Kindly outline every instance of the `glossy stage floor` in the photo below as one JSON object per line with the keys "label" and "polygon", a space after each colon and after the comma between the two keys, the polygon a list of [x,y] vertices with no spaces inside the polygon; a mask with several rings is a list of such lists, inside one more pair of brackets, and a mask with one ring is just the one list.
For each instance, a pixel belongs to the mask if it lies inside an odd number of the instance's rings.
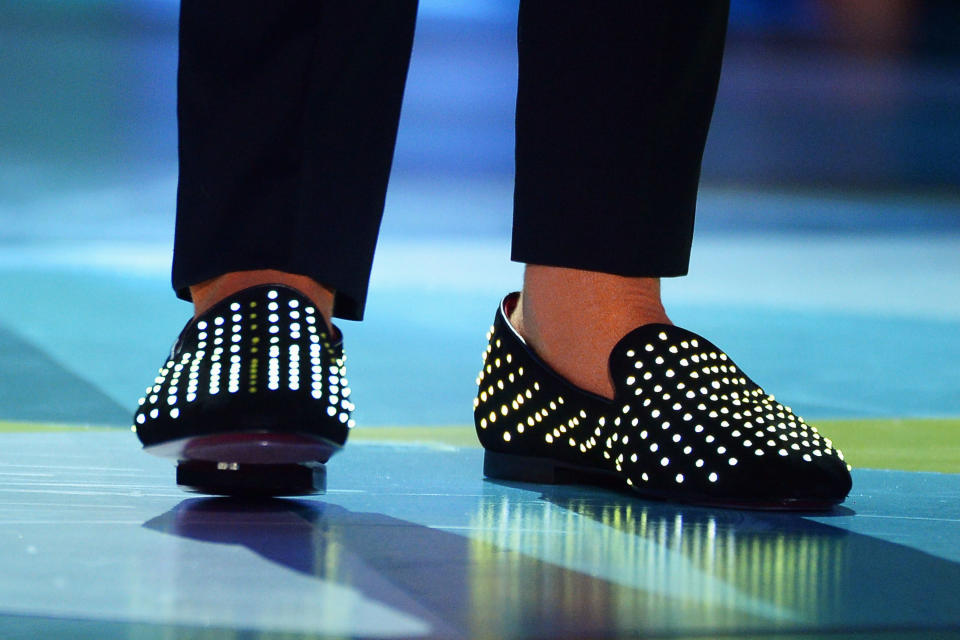
{"label": "glossy stage floor", "polygon": [[[833,234],[702,234],[690,277],[666,285],[674,320],[715,338],[758,380],[834,436],[855,466],[853,492],[844,505],[827,514],[778,514],[672,506],[601,489],[503,484],[485,480],[469,421],[472,387],[486,328],[500,295],[518,283],[519,269],[506,260],[507,239],[414,238],[387,231],[378,256],[368,321],[344,325],[359,419],[350,446],[330,463],[329,494],[310,499],[247,503],[185,495],[174,487],[171,463],[142,454],[128,429],[131,406],[190,310],[167,292],[168,245],[163,242],[41,239],[5,248],[0,266],[0,430],[0,567],[0,637],[265,638],[376,637],[960,637],[960,457],[956,355],[960,350],[960,240],[951,234],[889,233],[867,238]],[[418,183],[396,182],[393,201],[420,203],[419,211],[447,203]],[[739,194],[704,189],[703,207],[714,211]],[[806,206],[794,197],[752,193],[773,208]],[[470,200],[489,201],[505,195],[479,182]],[[850,198],[818,202],[823,207],[881,206]],[[907,215],[926,201],[896,203]],[[95,200],[71,205],[87,212],[100,206]]]}
{"label": "glossy stage floor", "polygon": [[[678,638],[960,638],[960,200],[936,192],[735,188],[706,182],[701,198],[690,276],[663,284],[672,320],[714,339],[758,381],[831,436],[854,466],[854,489],[845,504],[825,514],[788,514],[700,508],[640,500],[626,493],[594,488],[504,484],[483,479],[470,406],[486,330],[501,296],[519,285],[521,268],[509,262],[511,78],[483,84],[512,65],[512,26],[482,15],[455,18],[457,3],[425,2],[366,322],[343,324],[359,423],[347,448],[330,463],[328,494],[308,499],[242,502],[184,494],[174,486],[172,464],[143,454],[129,428],[132,409],[191,310],[167,289],[175,191],[172,73],[175,68],[175,2],[16,3],[0,1],[8,16],[0,47],[18,65],[0,70],[0,105],[18,126],[0,132],[0,639],[16,638]],[[730,89],[722,83],[715,140],[741,140],[731,122]],[[465,69],[474,73],[474,87],[455,97],[450,79]],[[484,56],[448,57],[457,39],[481,48]],[[121,5],[160,12],[130,26]],[[793,132],[801,140],[821,107],[820,98]],[[752,85],[734,50],[728,77]],[[935,144],[949,139],[955,118],[941,118]],[[768,147],[786,167],[803,157]],[[945,82],[936,93],[947,103],[958,85]],[[910,82],[936,82],[936,74],[907,74]],[[953,166],[933,159],[929,170]]]}
{"label": "glossy stage floor", "polygon": [[60,433],[5,435],[0,464],[4,479],[0,634],[4,637],[170,638],[459,637],[475,638],[712,637],[833,637],[842,632],[861,637],[960,637],[956,590],[960,582],[960,486],[955,475],[857,470],[854,493],[845,505],[826,515],[809,516],[697,508],[643,501],[626,494],[598,490],[500,484],[481,480],[479,450],[434,445],[354,443],[333,466],[330,491],[324,498],[247,503],[183,495],[171,486],[170,465],[137,453],[128,433]]}

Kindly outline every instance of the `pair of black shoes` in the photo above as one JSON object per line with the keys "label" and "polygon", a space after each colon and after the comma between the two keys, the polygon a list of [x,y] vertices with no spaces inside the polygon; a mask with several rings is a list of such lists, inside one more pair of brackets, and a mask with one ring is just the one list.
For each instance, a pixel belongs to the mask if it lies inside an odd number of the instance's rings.
{"label": "pair of black shoes", "polygon": [[[643,325],[626,336],[613,348],[609,365],[617,396],[612,401],[577,388],[552,371],[525,343],[506,319],[516,301],[515,293],[503,301],[490,332],[474,408],[478,438],[485,449],[484,474],[491,478],[526,482],[603,484],[629,488],[646,497],[731,507],[787,509],[825,509],[844,500],[851,487],[849,467],[830,441],[749,379],[721,349],[694,333],[669,325]],[[177,482],[186,489],[212,494],[265,496],[310,494],[325,490],[325,462],[346,443],[353,420],[341,335],[330,329],[307,296],[280,284],[242,290],[187,324],[136,411],[134,429],[148,452],[177,459]]]}

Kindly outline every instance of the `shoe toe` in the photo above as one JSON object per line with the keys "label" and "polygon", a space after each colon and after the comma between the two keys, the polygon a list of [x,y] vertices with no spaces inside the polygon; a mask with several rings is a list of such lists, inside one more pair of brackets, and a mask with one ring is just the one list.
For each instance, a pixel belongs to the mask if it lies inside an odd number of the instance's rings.
{"label": "shoe toe", "polygon": [[832,442],[751,380],[721,349],[695,333],[668,325],[645,325],[629,335],[615,348],[610,361],[617,389],[617,401],[636,416],[638,424],[648,426],[640,432],[659,442],[661,461],[675,460],[674,483],[688,485],[682,491],[716,500],[771,506],[794,503],[831,504],[843,500],[851,486],[849,471],[841,452],[834,448]]}
{"label": "shoe toe", "polygon": [[851,490],[851,478],[845,464],[832,456],[824,456],[814,462],[806,462],[801,459],[792,458],[777,460],[771,464],[756,459],[747,461],[735,469],[727,470],[710,494],[711,498],[718,503],[729,502],[750,506],[772,508],[805,507],[820,508],[841,502]]}

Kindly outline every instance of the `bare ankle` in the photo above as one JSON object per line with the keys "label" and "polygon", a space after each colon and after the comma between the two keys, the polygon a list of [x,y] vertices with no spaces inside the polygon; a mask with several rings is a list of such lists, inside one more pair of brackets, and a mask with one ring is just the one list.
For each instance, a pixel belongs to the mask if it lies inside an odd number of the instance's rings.
{"label": "bare ankle", "polygon": [[189,287],[194,305],[194,313],[195,317],[200,315],[225,298],[241,290],[254,286],[265,284],[284,284],[301,292],[312,300],[329,325],[331,324],[334,296],[334,290],[327,287],[306,276],[275,270],[251,270],[227,273]]}
{"label": "bare ankle", "polygon": [[611,350],[622,337],[640,325],[654,323],[670,323],[660,298],[660,283],[658,278],[631,278],[596,272],[528,264],[525,271],[523,292],[509,320],[534,350],[559,374],[578,387],[609,398],[613,398],[613,386],[609,376],[608,359]]}

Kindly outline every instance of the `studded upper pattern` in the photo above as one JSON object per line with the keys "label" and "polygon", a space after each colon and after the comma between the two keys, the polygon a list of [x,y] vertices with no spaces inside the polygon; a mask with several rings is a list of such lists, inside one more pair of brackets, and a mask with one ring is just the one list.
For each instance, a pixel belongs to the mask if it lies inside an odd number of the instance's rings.
{"label": "studded upper pattern", "polygon": [[613,350],[609,362],[616,395],[613,402],[578,389],[551,371],[526,345],[511,327],[502,307],[491,330],[475,402],[475,421],[481,442],[488,450],[550,459],[579,468],[591,468],[620,477],[625,484],[647,494],[695,501],[748,503],[766,501],[815,500],[840,501],[850,489],[849,466],[830,440],[753,382],[724,352],[703,337],[672,325],[645,325],[625,336]]}
{"label": "studded upper pattern", "polygon": [[330,336],[324,319],[309,299],[297,291],[279,284],[249,288],[230,297],[187,324],[156,377],[139,402],[132,428],[146,446],[184,437],[234,431],[265,430],[316,434],[342,445],[349,430],[353,425],[350,395],[341,341]]}

